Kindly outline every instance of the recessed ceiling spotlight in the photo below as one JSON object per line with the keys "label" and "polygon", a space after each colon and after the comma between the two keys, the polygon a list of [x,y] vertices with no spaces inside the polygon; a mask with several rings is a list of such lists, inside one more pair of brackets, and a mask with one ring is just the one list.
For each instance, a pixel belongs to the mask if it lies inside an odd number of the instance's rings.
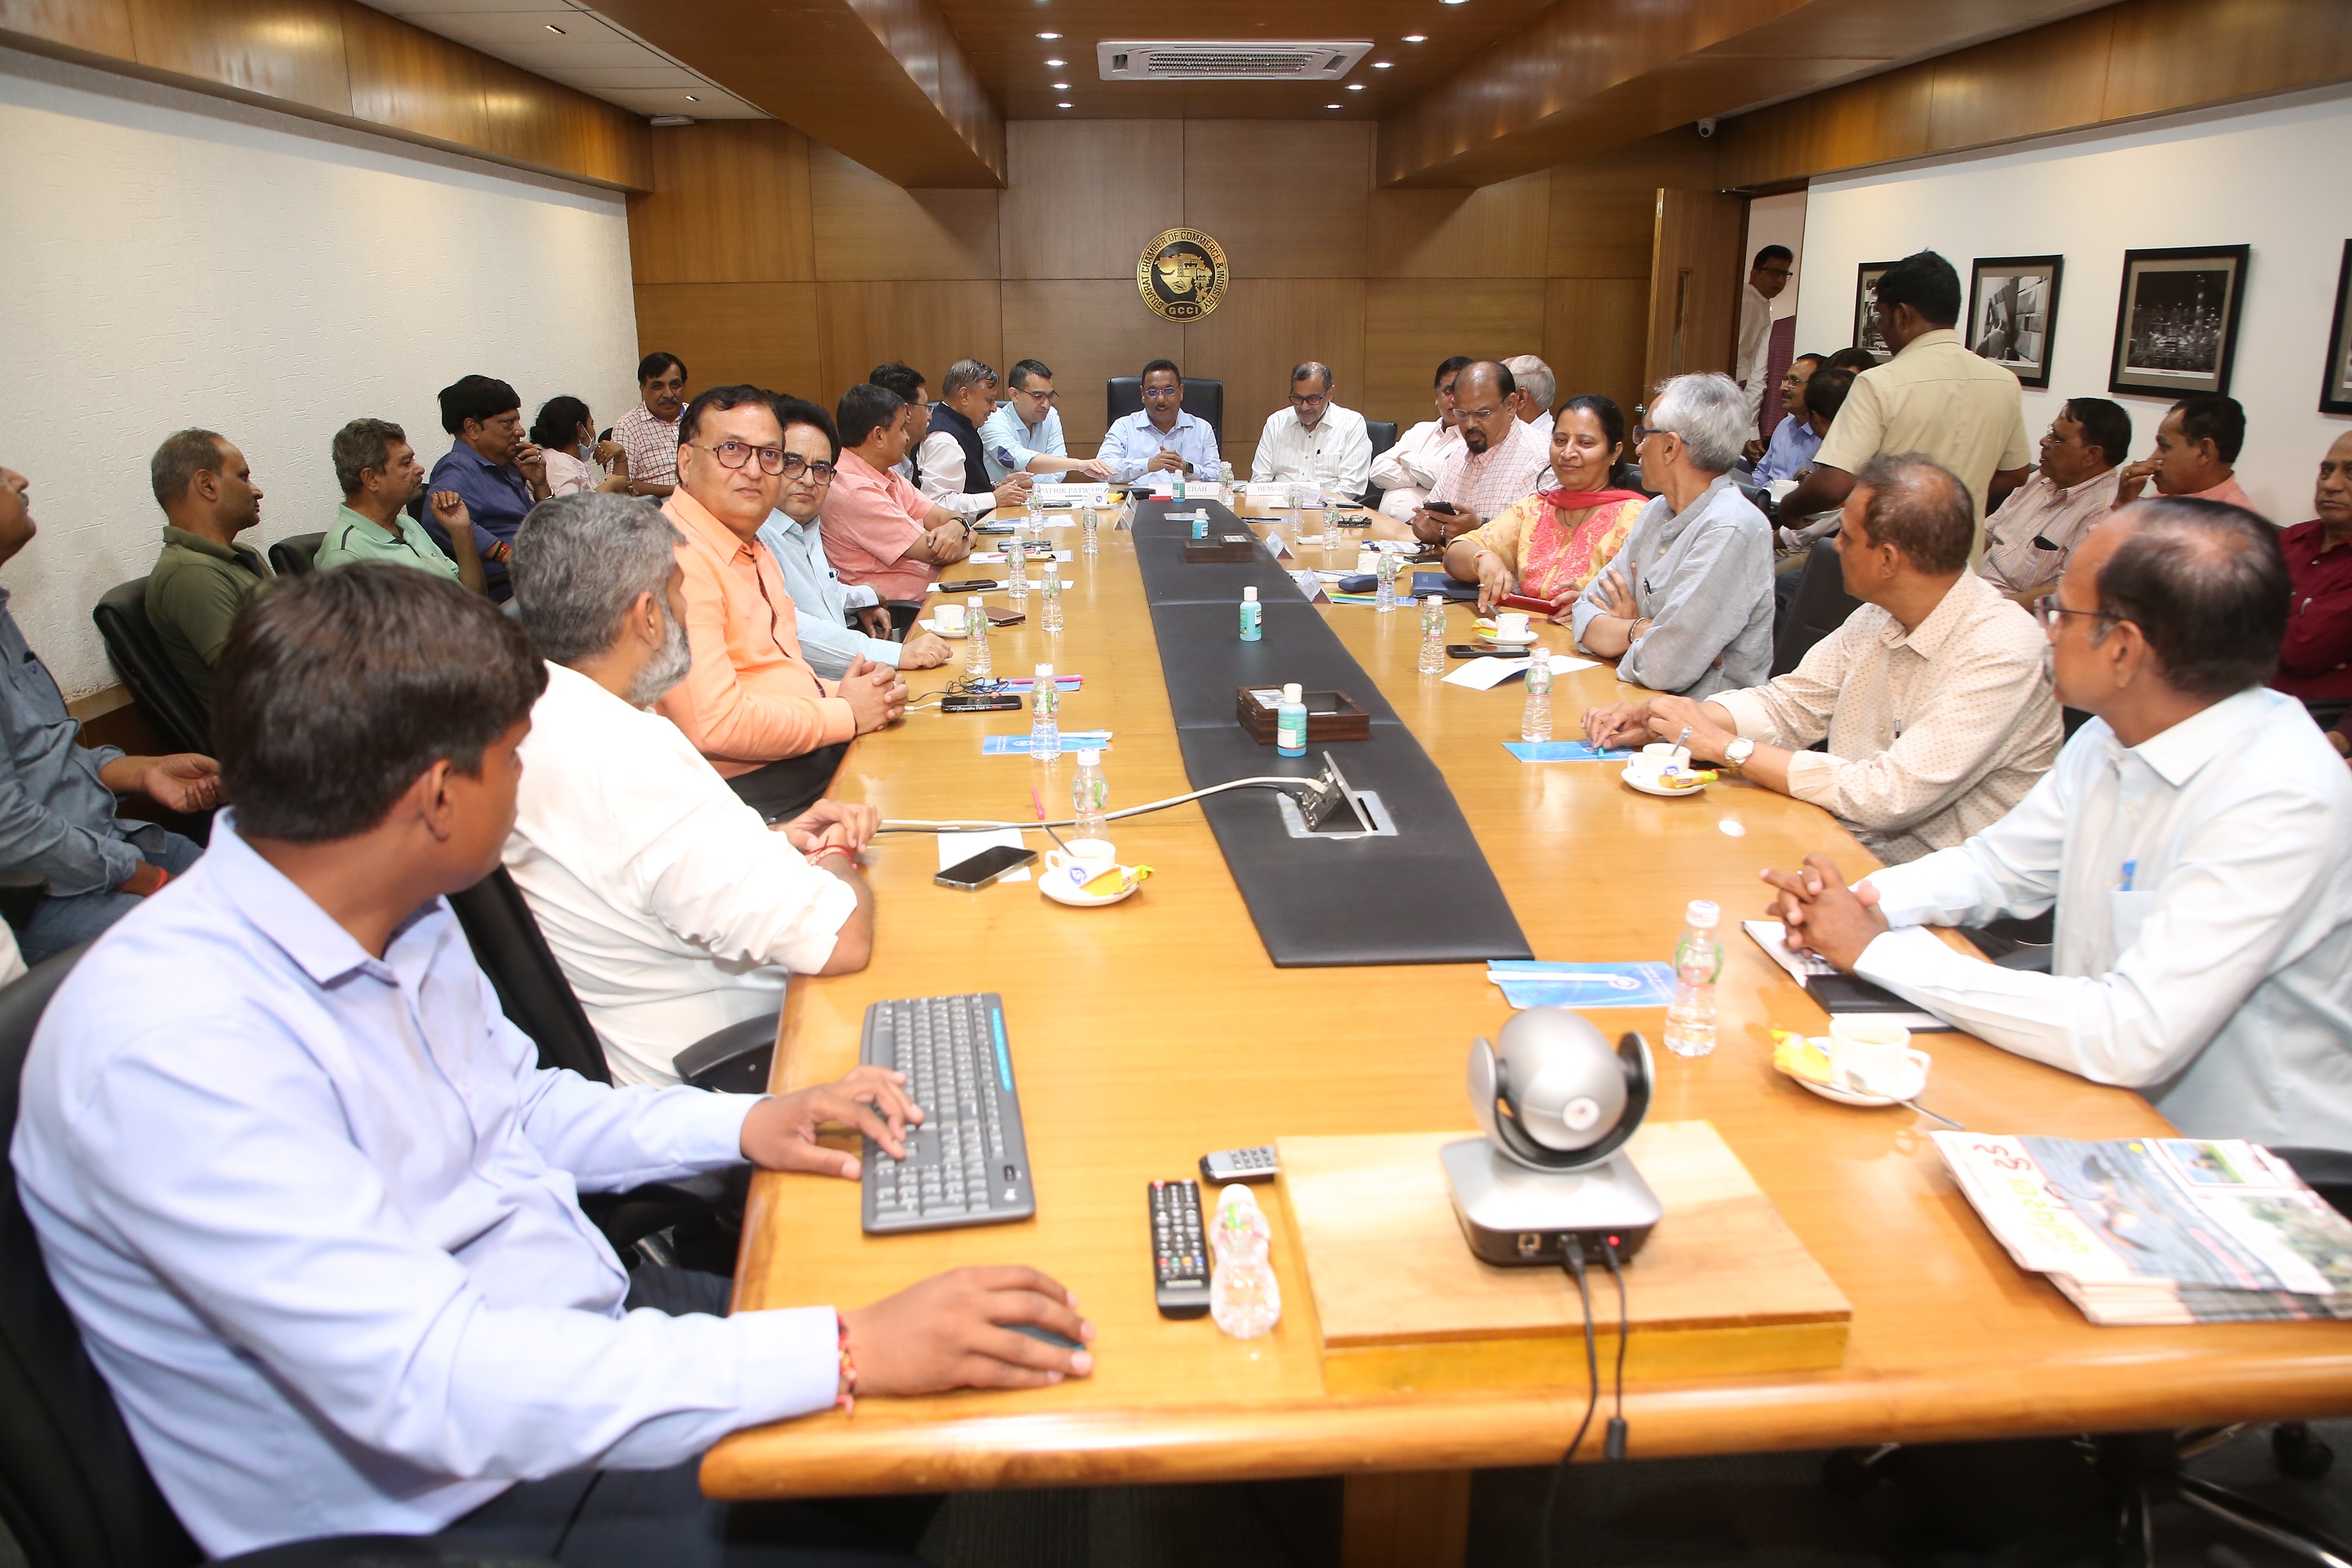
{"label": "recessed ceiling spotlight", "polygon": [[1346,90],[1356,91],[1365,90],[1365,84],[1358,83],[1347,84]]}
{"label": "recessed ceiling spotlight", "polygon": [[1371,63],[1372,68],[1379,69],[1391,68],[1391,62],[1384,61],[1376,61]]}
{"label": "recessed ceiling spotlight", "polygon": [[1056,82],[1052,85],[1055,90],[1070,90],[1070,84],[1066,82]]}
{"label": "recessed ceiling spotlight", "polygon": [[1066,101],[1062,101],[1057,103],[1056,108],[1063,110],[1068,110],[1074,107],[1073,103]]}
{"label": "recessed ceiling spotlight", "polygon": [[1063,36],[1057,32],[1047,31],[1035,34],[1039,39],[1050,41],[1058,39]]}
{"label": "recessed ceiling spotlight", "polygon": [[1409,44],[1417,44],[1427,41],[1427,35],[1408,35],[1403,37],[1402,41]]}
{"label": "recessed ceiling spotlight", "polygon": [[1338,102],[1333,102],[1326,105],[1328,110],[1338,110],[1342,108],[1341,104]]}
{"label": "recessed ceiling spotlight", "polygon": [[1048,58],[1044,63],[1047,68],[1058,68],[1066,65],[1066,60],[1059,58]]}
{"label": "recessed ceiling spotlight", "polygon": [[559,36],[568,36],[566,28],[551,24],[544,24],[544,29]]}

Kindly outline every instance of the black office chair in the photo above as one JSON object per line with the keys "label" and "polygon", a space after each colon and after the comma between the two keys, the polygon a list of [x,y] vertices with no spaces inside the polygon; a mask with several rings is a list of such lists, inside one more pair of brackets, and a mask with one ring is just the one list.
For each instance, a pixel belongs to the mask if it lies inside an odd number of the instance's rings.
{"label": "black office chair", "polygon": [[[1372,459],[1376,464],[1379,457],[1395,445],[1401,430],[1397,422],[1368,420],[1366,426],[1370,443]],[[1385,492],[1381,487],[1370,485],[1361,503],[1368,508],[1378,510]]]}
{"label": "black office chair", "polygon": [[[502,867],[448,900],[508,1018],[535,1043],[542,1067],[569,1069],[596,1083],[612,1082],[603,1047],[519,889]],[[624,1194],[581,1194],[583,1208],[624,1255],[641,1241],[675,1226],[739,1215],[745,1177],[713,1176],[648,1185]],[[773,1056],[776,1028],[774,1018],[756,1017],[715,1032],[683,1050],[672,1064],[685,1081],[707,1089],[755,1093],[765,1091]]]}
{"label": "black office chair", "polygon": [[268,557],[273,571],[280,578],[291,578],[309,574],[314,570],[314,557],[325,536],[323,531],[289,536],[268,546]]}
{"label": "black office chair", "polygon": [[[204,1556],[178,1521],[143,1463],[108,1387],[86,1352],[76,1325],[47,1274],[36,1234],[19,1198],[12,1167],[0,1160],[0,1518],[33,1568],[193,1568]],[[357,1568],[384,1561],[540,1568],[543,1560],[448,1551],[425,1540],[370,1536],[292,1542],[226,1561],[241,1568]],[[19,1108],[21,1071],[39,1019],[56,991],[89,947],[84,944],[47,960],[0,991],[0,1134],[12,1135]]]}
{"label": "black office chair", "polygon": [[[1222,454],[1225,442],[1223,422],[1223,380],[1184,378],[1183,410],[1211,426]],[[1107,384],[1108,421],[1111,423],[1142,409],[1140,376],[1108,377]]]}
{"label": "black office chair", "polygon": [[1776,638],[1770,675],[1776,678],[1795,668],[1814,645],[1840,626],[1862,603],[1844,591],[1839,555],[1833,540],[1816,541],[1802,572],[1801,580]]}
{"label": "black office chair", "polygon": [[212,753],[208,712],[173,666],[143,607],[148,579],[143,576],[108,589],[91,612],[111,661],[143,716],[173,751]]}

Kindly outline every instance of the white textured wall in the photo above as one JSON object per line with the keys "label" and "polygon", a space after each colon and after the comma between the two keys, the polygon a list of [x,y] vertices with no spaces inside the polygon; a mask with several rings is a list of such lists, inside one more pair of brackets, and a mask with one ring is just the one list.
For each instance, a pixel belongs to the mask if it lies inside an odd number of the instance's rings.
{"label": "white textured wall", "polygon": [[1814,183],[1809,193],[1798,336],[1800,348],[1830,350],[1851,342],[1856,266],[1931,247],[1953,261],[1966,289],[1973,258],[2062,253],[2065,258],[2051,388],[2023,393],[2029,435],[2037,440],[2068,395],[2112,397],[2133,416],[2136,456],[2145,455],[2171,399],[2109,394],[2108,371],[2126,249],[2247,243],[2252,249],[2231,392],[2246,408],[2250,432],[2237,470],[2256,505],[2282,525],[2309,519],[2315,465],[2352,419],[2317,413],[2333,300],[2346,238],[2352,237],[2352,180],[2346,179],[2346,149],[2352,146],[2352,102],[2337,96],[1945,162],[1930,166]]}
{"label": "white textured wall", "polygon": [[152,565],[163,522],[146,481],[147,460],[163,436],[191,424],[216,428],[245,449],[265,497],[255,544],[325,527],[340,500],[327,453],[332,432],[354,416],[384,416],[404,425],[426,463],[446,448],[434,395],[460,375],[479,371],[515,384],[528,420],[548,396],[576,394],[608,425],[633,397],[635,335],[625,208],[620,197],[31,56],[0,49],[0,310],[6,364],[0,375],[0,464],[28,475],[40,536],[0,574],[27,637],[71,698],[116,683],[89,614],[100,593]]}

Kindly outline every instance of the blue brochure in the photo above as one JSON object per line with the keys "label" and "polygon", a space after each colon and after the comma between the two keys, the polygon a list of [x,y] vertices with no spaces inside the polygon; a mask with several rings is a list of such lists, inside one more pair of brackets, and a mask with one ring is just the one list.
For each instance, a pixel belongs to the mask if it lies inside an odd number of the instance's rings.
{"label": "blue brochure", "polygon": [[1496,960],[1489,964],[1489,979],[1499,986],[1513,1008],[1554,1005],[1581,1008],[1665,1006],[1672,1002],[1676,981],[1671,965],[1664,963],[1561,963]]}
{"label": "blue brochure", "polygon": [[1633,755],[1631,750],[1599,750],[1583,742],[1505,742],[1506,749],[1523,763],[1612,761],[1623,761]]}

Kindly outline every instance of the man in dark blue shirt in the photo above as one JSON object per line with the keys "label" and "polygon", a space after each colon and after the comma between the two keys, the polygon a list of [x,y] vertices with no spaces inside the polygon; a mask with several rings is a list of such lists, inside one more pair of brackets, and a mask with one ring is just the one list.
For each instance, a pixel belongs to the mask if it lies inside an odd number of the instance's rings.
{"label": "man in dark blue shirt", "polygon": [[[477,374],[462,378],[438,394],[444,427],[455,439],[452,449],[432,468],[427,492],[455,491],[463,499],[470,515],[490,597],[502,601],[511,595],[505,563],[521,518],[550,492],[542,453],[525,435],[518,395],[508,383]],[[415,512],[444,552],[451,552],[451,542],[436,520]]]}

